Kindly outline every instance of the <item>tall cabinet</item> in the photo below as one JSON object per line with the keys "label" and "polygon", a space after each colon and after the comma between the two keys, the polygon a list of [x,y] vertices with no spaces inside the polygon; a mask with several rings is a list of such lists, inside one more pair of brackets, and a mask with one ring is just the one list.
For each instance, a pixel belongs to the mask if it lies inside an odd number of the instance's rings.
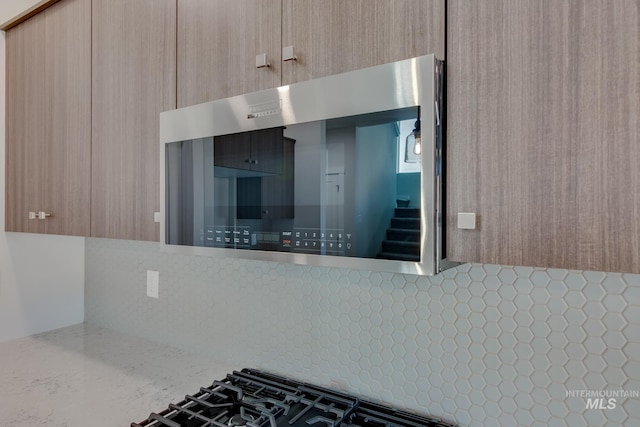
{"label": "tall cabinet", "polygon": [[92,45],[93,82],[92,87],[92,160],[91,236],[154,241],[159,239],[159,226],[154,220],[154,212],[159,211],[159,112],[176,108],[176,0],[102,0],[93,2],[92,21],[93,28]]}
{"label": "tall cabinet", "polygon": [[233,0],[178,0],[178,107],[186,106],[250,92],[422,55],[434,53],[440,58],[444,58],[444,0]]}
{"label": "tall cabinet", "polygon": [[6,207],[5,230],[12,231],[88,236],[90,231],[90,218],[88,214],[90,205],[91,117],[91,0],[64,0],[6,32],[7,66],[6,105]]}
{"label": "tall cabinet", "polygon": [[[447,4],[447,142],[448,146],[447,227],[448,257],[453,260],[594,270],[640,272],[640,143],[640,12],[637,1],[541,1],[449,0]],[[456,219],[459,212],[476,213],[477,224],[474,230],[456,228]]]}

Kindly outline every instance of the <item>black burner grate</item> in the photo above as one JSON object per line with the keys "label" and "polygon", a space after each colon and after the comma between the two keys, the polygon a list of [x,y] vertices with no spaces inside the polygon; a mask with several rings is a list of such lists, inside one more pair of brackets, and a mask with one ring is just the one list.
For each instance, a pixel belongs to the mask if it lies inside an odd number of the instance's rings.
{"label": "black burner grate", "polygon": [[299,382],[272,374],[250,369],[230,374],[222,381],[214,381],[210,387],[202,388],[194,395],[187,395],[184,400],[176,404],[170,404],[168,408],[159,413],[153,413],[145,420],[139,423],[132,423],[131,427],[323,427],[446,427],[453,426],[436,419],[412,414],[369,402],[361,401],[357,398],[346,394],[316,386]]}

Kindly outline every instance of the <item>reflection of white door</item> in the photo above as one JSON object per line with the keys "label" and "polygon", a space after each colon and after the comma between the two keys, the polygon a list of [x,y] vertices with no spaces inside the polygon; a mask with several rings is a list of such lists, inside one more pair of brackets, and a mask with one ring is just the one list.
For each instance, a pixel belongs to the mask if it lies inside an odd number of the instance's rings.
{"label": "reflection of white door", "polygon": [[344,172],[338,172],[336,173],[327,173],[325,182],[326,198],[325,214],[326,222],[325,229],[337,229],[342,230],[344,226],[343,220],[344,202]]}

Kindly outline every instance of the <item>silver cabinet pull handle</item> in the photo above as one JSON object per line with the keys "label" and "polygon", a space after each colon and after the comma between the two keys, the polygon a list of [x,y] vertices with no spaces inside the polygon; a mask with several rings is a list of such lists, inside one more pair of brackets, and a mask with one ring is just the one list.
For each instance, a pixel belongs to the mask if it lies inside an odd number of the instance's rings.
{"label": "silver cabinet pull handle", "polygon": [[283,47],[282,54],[283,61],[293,61],[297,60],[297,58],[294,51],[294,46],[290,45],[292,46],[289,46]]}
{"label": "silver cabinet pull handle", "polygon": [[270,65],[268,62],[266,53],[264,53],[256,55],[256,68],[261,68],[270,67]]}
{"label": "silver cabinet pull handle", "polygon": [[37,212],[29,211],[31,212],[28,212],[28,220],[37,219],[43,220],[47,218],[52,217],[52,214],[48,212],[41,211]]}

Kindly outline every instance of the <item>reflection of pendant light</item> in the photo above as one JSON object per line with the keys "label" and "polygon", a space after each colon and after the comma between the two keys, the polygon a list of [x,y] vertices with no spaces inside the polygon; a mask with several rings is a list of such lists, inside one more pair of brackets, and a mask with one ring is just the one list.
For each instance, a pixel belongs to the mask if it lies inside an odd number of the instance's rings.
{"label": "reflection of pendant light", "polygon": [[405,162],[410,163],[420,162],[421,148],[421,141],[420,120],[416,120],[413,131],[406,137],[405,152]]}

